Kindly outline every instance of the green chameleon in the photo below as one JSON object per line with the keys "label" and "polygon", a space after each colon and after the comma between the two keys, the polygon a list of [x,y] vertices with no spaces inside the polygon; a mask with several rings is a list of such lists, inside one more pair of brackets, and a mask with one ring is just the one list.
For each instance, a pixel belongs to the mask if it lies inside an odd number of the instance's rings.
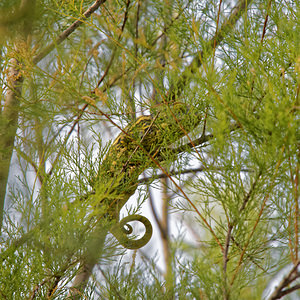
{"label": "green chameleon", "polygon": [[[179,102],[175,102],[169,106],[163,105],[154,117],[149,115],[139,117],[134,124],[128,125],[118,136],[112,145],[103,161],[96,181],[95,190],[97,190],[97,186],[105,186],[107,190],[106,195],[111,195],[100,200],[100,205],[105,205],[106,209],[105,218],[113,223],[109,230],[125,248],[132,249],[137,249],[143,247],[150,240],[152,233],[152,227],[150,221],[143,216],[136,214],[128,216],[119,221],[119,213],[121,209],[127,201],[134,193],[138,185],[138,177],[145,169],[155,166],[154,160],[162,163],[164,150],[194,128],[201,120],[191,114],[187,105]],[[132,233],[132,227],[127,223],[133,221],[137,221],[142,223],[146,230],[142,238],[136,240],[128,238],[128,234]]]}

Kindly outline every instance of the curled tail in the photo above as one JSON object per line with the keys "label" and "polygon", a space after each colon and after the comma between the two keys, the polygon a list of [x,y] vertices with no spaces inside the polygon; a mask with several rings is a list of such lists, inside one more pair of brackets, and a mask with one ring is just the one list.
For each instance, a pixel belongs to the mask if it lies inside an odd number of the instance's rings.
{"label": "curled tail", "polygon": [[[148,243],[151,238],[152,234],[152,226],[149,220],[145,217],[141,215],[135,214],[134,215],[130,215],[122,219],[110,229],[110,231],[115,237],[119,242],[121,245],[128,249],[138,249],[144,246]],[[143,236],[142,237],[137,239],[131,238],[127,236],[132,233],[133,229],[131,225],[127,223],[134,221],[135,221],[142,223],[145,228],[145,232]]]}

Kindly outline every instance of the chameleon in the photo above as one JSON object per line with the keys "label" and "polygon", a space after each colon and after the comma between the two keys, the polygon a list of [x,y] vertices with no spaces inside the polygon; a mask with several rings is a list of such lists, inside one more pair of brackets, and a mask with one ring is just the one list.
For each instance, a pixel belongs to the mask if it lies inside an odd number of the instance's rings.
{"label": "chameleon", "polygon": [[[129,124],[117,137],[109,149],[102,162],[96,181],[96,187],[105,186],[107,190],[106,194],[111,196],[100,199],[99,205],[104,205],[107,209],[104,217],[113,223],[109,230],[114,235],[121,245],[128,249],[137,249],[146,245],[151,238],[152,234],[152,226],[149,220],[145,217],[137,214],[130,215],[119,221],[119,214],[121,209],[136,190],[138,185],[138,178],[145,169],[156,166],[153,162],[154,159],[159,162],[163,162],[163,150],[192,130],[201,121],[189,114],[189,107],[185,104],[180,102],[175,102],[168,106],[164,105],[157,111],[155,116],[151,115],[140,116],[133,124]],[[136,240],[128,237],[128,234],[132,233],[132,227],[127,223],[132,221],[137,221],[143,224],[145,228],[145,232],[143,236]]]}

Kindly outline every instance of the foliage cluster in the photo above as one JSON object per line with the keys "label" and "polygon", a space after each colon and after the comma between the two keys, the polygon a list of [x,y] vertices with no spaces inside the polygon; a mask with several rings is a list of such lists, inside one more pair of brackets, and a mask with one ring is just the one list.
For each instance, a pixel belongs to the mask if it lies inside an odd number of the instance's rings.
{"label": "foliage cluster", "polygon": [[[40,0],[33,4],[35,20],[31,23],[24,14],[25,27],[19,22],[0,23],[0,30],[5,38],[1,38],[0,77],[1,107],[0,138],[3,142],[13,120],[16,131],[13,141],[14,150],[10,164],[1,236],[0,273],[0,299],[66,299],[86,253],[97,253],[97,262],[87,288],[79,294],[88,299],[223,299],[278,299],[286,294],[287,300],[299,296],[299,94],[300,66],[299,43],[299,3],[292,1],[211,1],[176,0],[160,1],[146,0],[66,1]],[[133,176],[138,187],[131,199],[135,203],[122,209],[121,214],[132,213],[148,206],[152,209],[145,212],[156,226],[156,234],[145,248],[132,252],[123,250],[110,234],[102,233],[106,244],[100,249],[91,242],[95,237],[96,216],[105,214],[107,207],[97,205],[100,199],[107,198],[107,183],[101,185],[101,171],[121,129],[126,132],[143,115],[159,118],[160,113],[168,121],[160,120],[160,132],[163,136],[161,157],[155,157],[157,163],[143,161],[149,168]],[[17,59],[19,75],[23,77],[22,90],[13,109],[17,118],[6,120],[5,113],[10,92],[17,92],[10,85],[9,69],[13,59]],[[178,102],[186,108],[182,114],[174,114],[170,106]],[[5,153],[13,146],[0,142],[1,160],[5,161]],[[99,8],[87,18],[85,10],[99,2]],[[278,288],[266,288],[272,286],[275,274],[279,275]],[[77,21],[81,20],[73,33],[67,32]],[[13,1],[8,9],[19,6],[22,1]],[[6,7],[0,5],[0,18]],[[108,162],[113,165],[118,155]],[[116,192],[108,197],[118,198]]]}

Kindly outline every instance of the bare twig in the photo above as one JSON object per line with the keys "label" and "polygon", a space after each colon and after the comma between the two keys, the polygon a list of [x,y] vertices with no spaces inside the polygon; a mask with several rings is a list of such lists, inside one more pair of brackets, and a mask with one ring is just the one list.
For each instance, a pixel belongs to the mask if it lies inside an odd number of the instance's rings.
{"label": "bare twig", "polygon": [[227,233],[224,250],[223,255],[223,265],[224,283],[224,294],[223,296],[224,300],[225,300],[229,299],[229,295],[227,279],[227,264],[229,259],[228,256],[229,249],[231,237],[233,226],[232,224],[228,224],[228,228]]}
{"label": "bare twig", "polygon": [[267,9],[267,13],[265,19],[263,30],[263,32],[261,38],[261,46],[262,44],[265,36],[267,24],[269,15],[269,13],[271,6],[272,0],[269,0]]}
{"label": "bare twig", "polygon": [[[262,34],[260,43],[259,54],[260,57],[260,54],[264,39],[266,31],[267,24],[269,15],[270,7],[271,9],[271,4],[272,0],[269,0],[267,9],[267,13],[265,19]],[[255,76],[253,76],[253,77],[250,87],[251,85],[251,93],[252,93],[254,88]],[[255,111],[257,107],[257,106],[263,99],[262,97],[254,106],[253,111]]]}
{"label": "bare twig", "polygon": [[284,289],[287,287],[294,281],[299,278],[300,278],[300,272],[298,269],[300,265],[300,261],[298,261],[293,267],[289,273],[283,278],[274,291],[269,297],[268,300],[272,300],[279,299],[288,294],[298,289],[300,289],[300,284],[296,284],[295,286]]}
{"label": "bare twig", "polygon": [[187,147],[188,148],[194,149],[193,148],[201,145],[205,143],[214,138],[214,135],[212,134],[209,134],[205,135],[201,135],[201,137],[194,140],[188,143],[176,148],[171,151],[174,153],[180,153],[184,151],[186,151]]}
{"label": "bare twig", "polygon": [[288,288],[280,292],[278,295],[279,298],[273,298],[275,299],[279,299],[286,295],[287,295],[297,290],[300,290],[300,284],[296,284],[295,286]]}
{"label": "bare twig", "polygon": [[[171,170],[169,173],[170,176],[174,176],[179,175],[194,173],[208,171],[219,171],[224,169],[217,167],[209,167],[201,166],[197,168],[189,168],[185,170],[175,171],[176,170]],[[153,181],[153,178],[158,179],[164,178],[168,177],[166,175],[162,173],[154,176],[141,178],[138,182],[141,183],[148,183],[149,181]],[[253,169],[243,168],[239,170],[241,171],[239,172],[244,172],[248,173],[253,172],[255,171]]]}
{"label": "bare twig", "polygon": [[[137,9],[136,15],[135,30],[135,37],[137,41],[139,37],[139,25],[140,15],[141,1],[139,0],[137,6],[138,4]],[[137,57],[138,49],[138,43],[135,43],[135,57]]]}

